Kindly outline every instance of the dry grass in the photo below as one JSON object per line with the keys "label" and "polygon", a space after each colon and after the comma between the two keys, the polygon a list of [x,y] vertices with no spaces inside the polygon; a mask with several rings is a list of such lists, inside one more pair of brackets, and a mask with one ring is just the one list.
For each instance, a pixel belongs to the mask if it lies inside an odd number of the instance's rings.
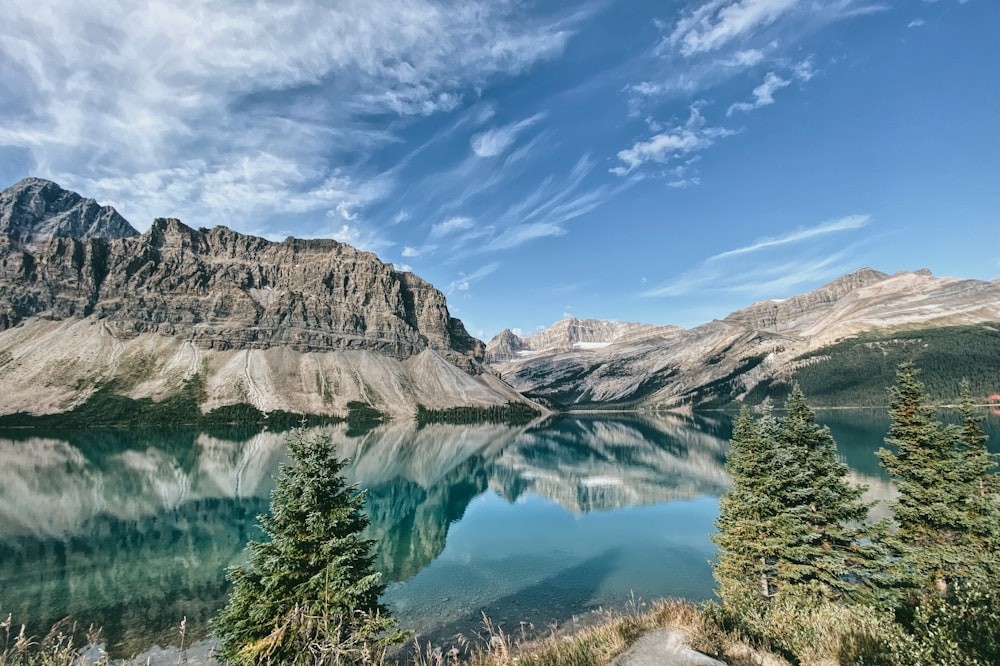
{"label": "dry grass", "polygon": [[[483,615],[482,629],[471,639],[462,639],[456,645],[443,648],[415,643],[401,661],[416,666],[554,666],[605,666],[630,648],[643,634],[658,629],[675,629],[682,632],[693,649],[723,660],[731,666],[786,666],[788,662],[770,653],[757,649],[747,640],[735,633],[725,631],[699,606],[681,600],[661,600],[648,605],[632,601],[622,613],[603,612],[566,631],[552,630],[548,636],[534,639],[523,625],[517,635],[510,634]],[[0,624],[0,638],[6,637],[0,648],[0,666],[106,666],[113,664],[139,666],[145,662],[112,660],[98,648],[101,633],[92,629],[82,633],[68,620],[61,621],[42,638],[26,636],[23,627],[17,632],[10,616]],[[176,656],[176,664],[194,664],[199,660],[189,660],[185,651],[186,622],[182,621],[179,627],[181,643]],[[381,666],[398,663],[382,654],[368,656],[364,663]],[[210,652],[204,666],[218,663]],[[319,658],[315,663],[342,663]],[[81,642],[73,639],[81,636],[86,637]],[[802,663],[831,663],[820,661]]]}
{"label": "dry grass", "polygon": [[474,666],[605,666],[630,648],[643,634],[656,629],[674,629],[682,632],[693,649],[724,659],[732,666],[785,666],[788,662],[768,653],[757,650],[740,637],[724,632],[697,607],[689,602],[677,600],[659,600],[648,607],[633,601],[623,613],[603,613],[597,620],[569,633],[554,631],[544,638],[530,638],[523,632],[518,637],[507,633],[484,616],[482,630],[473,641],[462,642],[446,651],[416,644],[407,661],[418,666],[450,666],[460,664]]}

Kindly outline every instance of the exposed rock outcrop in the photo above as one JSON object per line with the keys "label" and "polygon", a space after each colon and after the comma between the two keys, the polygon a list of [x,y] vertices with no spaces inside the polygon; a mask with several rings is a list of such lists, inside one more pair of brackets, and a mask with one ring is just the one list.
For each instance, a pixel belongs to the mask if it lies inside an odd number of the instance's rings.
{"label": "exposed rock outcrop", "polygon": [[568,352],[574,350],[588,350],[604,348],[614,342],[647,334],[654,334],[666,331],[680,331],[679,327],[660,327],[636,323],[602,321],[591,319],[581,320],[569,317],[555,323],[550,327],[527,338],[522,338],[513,333],[510,329],[506,329],[492,339],[486,346],[486,358],[488,363],[499,364],[522,357],[543,353]]}
{"label": "exposed rock outcrop", "polygon": [[[358,399],[395,413],[412,412],[418,402],[429,407],[497,404],[521,398],[483,369],[484,345],[449,314],[443,293],[412,273],[396,271],[373,255],[332,240],[287,239],[279,243],[221,228],[195,230],[174,219],[156,219],[148,231],[140,235],[116,212],[40,179],[27,179],[0,194],[0,396],[0,413],[23,410],[41,413],[65,410],[85,399],[97,384],[112,381],[135,397],[165,397],[189,376],[202,372],[208,391],[205,407],[247,401],[264,410],[279,408],[295,411],[342,412],[347,401]],[[446,392],[434,395],[429,386]]]}
{"label": "exposed rock outcrop", "polygon": [[[997,282],[935,277],[927,270],[889,275],[865,268],[840,278],[809,293],[787,299],[760,302],[726,317],[688,330],[664,328],[627,335],[597,349],[519,353],[493,364],[506,380],[523,393],[567,407],[647,407],[713,404],[741,398],[761,382],[789,377],[803,362],[802,356],[864,332],[971,325],[1000,322],[1000,291]],[[487,349],[498,346],[492,340]]]}
{"label": "exposed rock outcrop", "polygon": [[86,199],[75,193],[63,189],[53,182],[38,178],[26,178],[0,193],[0,234],[6,236],[10,243],[21,250],[33,250],[54,238],[65,237],[84,240],[94,238],[109,240],[134,236],[139,234],[119,213],[109,206],[101,206],[92,199]]}

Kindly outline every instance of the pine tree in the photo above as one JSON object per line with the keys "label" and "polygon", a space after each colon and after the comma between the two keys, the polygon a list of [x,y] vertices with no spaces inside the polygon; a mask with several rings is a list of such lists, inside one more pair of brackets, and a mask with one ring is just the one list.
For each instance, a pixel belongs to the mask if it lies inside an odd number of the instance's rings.
{"label": "pine tree", "polygon": [[757,422],[744,407],[736,421],[726,465],[734,484],[720,502],[720,513],[713,538],[720,551],[713,570],[724,607],[736,612],[757,607],[775,597],[812,604],[821,599],[855,598],[874,575],[874,557],[871,549],[861,544],[868,531],[861,525],[867,516],[867,507],[859,500],[864,489],[850,486],[845,479],[847,468],[836,459],[836,445],[828,429],[818,425],[799,388],[795,385],[786,405],[787,415],[777,421],[768,408]]}
{"label": "pine tree", "polygon": [[960,385],[960,408],[962,416],[961,435],[958,441],[958,455],[962,461],[958,482],[965,500],[968,529],[962,545],[969,557],[970,575],[994,583],[1000,580],[1000,477],[996,473],[998,456],[989,452],[986,446],[988,438],[980,426],[984,419],[977,411],[972,399],[969,382],[964,380]]}
{"label": "pine tree", "polygon": [[785,405],[787,414],[780,420],[779,447],[794,454],[797,473],[786,489],[784,510],[806,527],[789,534],[795,539],[784,549],[783,556],[787,561],[786,596],[796,596],[806,600],[858,597],[862,589],[872,583],[876,559],[872,549],[862,544],[872,531],[864,527],[869,508],[860,500],[865,488],[846,482],[847,466],[837,459],[835,442],[828,428],[818,425],[799,386],[795,384]]}
{"label": "pine tree", "polygon": [[755,421],[745,406],[734,424],[734,431],[726,465],[733,481],[732,487],[720,501],[720,515],[716,522],[717,532],[712,538],[719,549],[717,562],[713,563],[715,577],[719,585],[717,592],[725,607],[736,610],[758,605],[769,600],[780,591],[789,575],[785,550],[803,527],[784,507],[788,487],[796,482],[797,471],[790,452],[780,447],[780,428],[769,407],[765,407],[763,415]]}
{"label": "pine tree", "polygon": [[995,562],[998,536],[997,479],[990,473],[996,461],[985,449],[985,439],[967,391],[963,403],[964,425],[944,426],[934,419],[934,410],[926,404],[923,386],[917,379],[918,371],[912,364],[902,364],[897,371],[897,386],[891,389],[891,425],[886,443],[895,448],[895,452],[884,448],[879,451],[883,466],[890,472],[900,495],[892,505],[899,530],[888,542],[895,554],[895,576],[901,588],[914,592],[930,589],[946,592],[954,582],[984,575],[990,561]]}
{"label": "pine tree", "polygon": [[363,511],[363,496],[340,475],[346,461],[340,460],[328,436],[319,436],[307,441],[299,430],[288,441],[291,464],[283,465],[271,498],[270,513],[259,517],[261,527],[269,541],[248,543],[249,557],[248,567],[234,566],[227,573],[234,586],[228,604],[215,620],[221,655],[232,664],[277,663],[361,663],[403,637],[398,632],[386,633],[395,623],[378,599],[385,588],[373,566],[372,541],[360,536],[369,523]]}
{"label": "pine tree", "polygon": [[768,448],[769,443],[760,439],[758,424],[744,405],[733,425],[733,433],[725,466],[732,478],[732,486],[720,500],[720,514],[716,521],[717,533],[711,538],[718,547],[718,559],[713,564],[713,574],[718,584],[717,593],[726,608],[742,608],[759,600],[769,598],[771,593],[769,554],[762,547],[761,538],[767,520],[777,514],[778,508],[773,498],[764,491],[765,471],[772,466],[773,451]]}

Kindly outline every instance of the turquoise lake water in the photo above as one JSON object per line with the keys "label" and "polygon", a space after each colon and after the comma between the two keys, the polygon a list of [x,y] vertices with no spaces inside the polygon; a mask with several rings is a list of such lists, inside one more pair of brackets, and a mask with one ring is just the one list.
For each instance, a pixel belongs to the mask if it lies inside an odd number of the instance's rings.
{"label": "turquoise lake water", "polygon": [[[728,416],[712,414],[703,416],[562,416],[528,427],[390,424],[350,437],[343,426],[324,428],[350,462],[347,478],[365,489],[379,568],[389,585],[384,599],[405,627],[435,641],[478,629],[483,612],[510,632],[525,623],[542,629],[598,608],[621,608],[668,595],[701,601],[712,596],[710,532],[728,479],[723,467],[730,427]],[[152,645],[177,644],[180,619],[187,618],[188,642],[207,636],[209,621],[226,599],[225,567],[242,561],[246,539],[258,537],[255,516],[266,511],[274,474],[285,455],[283,434],[231,430],[179,431],[0,432],[0,610],[39,635],[64,616],[101,627],[111,656],[137,655]],[[874,411],[821,412],[817,419],[830,425],[853,480],[867,484],[870,500],[886,500],[892,491],[874,456],[889,426],[885,413]],[[986,426],[995,450],[1000,439],[1000,418],[992,415]]]}

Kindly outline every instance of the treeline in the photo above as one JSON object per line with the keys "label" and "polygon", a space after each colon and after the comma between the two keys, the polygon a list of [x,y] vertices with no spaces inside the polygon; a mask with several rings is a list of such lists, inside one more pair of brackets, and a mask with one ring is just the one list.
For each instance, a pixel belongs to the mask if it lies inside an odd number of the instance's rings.
{"label": "treeline", "polygon": [[205,427],[236,424],[284,430],[301,425],[318,425],[343,421],[342,418],[324,415],[305,415],[279,410],[264,413],[253,405],[245,403],[223,406],[203,414],[199,406],[206,398],[203,379],[198,375],[185,381],[178,392],[158,402],[148,398],[133,399],[118,393],[118,386],[113,383],[103,384],[83,403],[65,412],[41,415],[19,412],[0,416],[0,427],[39,427],[62,428],[179,426]]}
{"label": "treeline", "polygon": [[883,331],[870,332],[803,355],[795,360],[802,365],[794,371],[788,381],[774,380],[758,384],[744,399],[747,404],[759,404],[768,396],[773,400],[785,400],[793,383],[798,384],[815,407],[884,406],[886,401],[885,389],[893,383],[896,368],[902,363],[914,363],[922,369],[922,379],[928,399],[938,404],[955,404],[959,398],[958,386],[961,380],[967,380],[974,400],[983,401],[990,395],[1000,392],[1000,378],[995,370],[1000,367],[1000,330],[990,326],[958,326],[888,333]]}
{"label": "treeline", "polygon": [[529,405],[517,402],[509,402],[503,405],[454,407],[441,410],[433,410],[417,405],[416,419],[418,426],[430,424],[461,424],[492,423],[514,425],[525,425],[539,416],[540,412]]}
{"label": "treeline", "polygon": [[877,453],[899,494],[891,503],[895,521],[867,522],[869,507],[860,500],[864,489],[848,484],[829,429],[818,426],[799,386],[793,386],[780,419],[766,406],[757,418],[745,407],[735,423],[727,465],[734,484],[722,500],[714,540],[720,550],[713,566],[720,604],[709,609],[719,623],[798,663],[987,665],[1000,663],[1000,478],[995,473],[997,458],[989,452],[967,382],[958,390],[962,422],[945,426],[936,419],[914,365],[902,364],[890,394],[889,447]]}

